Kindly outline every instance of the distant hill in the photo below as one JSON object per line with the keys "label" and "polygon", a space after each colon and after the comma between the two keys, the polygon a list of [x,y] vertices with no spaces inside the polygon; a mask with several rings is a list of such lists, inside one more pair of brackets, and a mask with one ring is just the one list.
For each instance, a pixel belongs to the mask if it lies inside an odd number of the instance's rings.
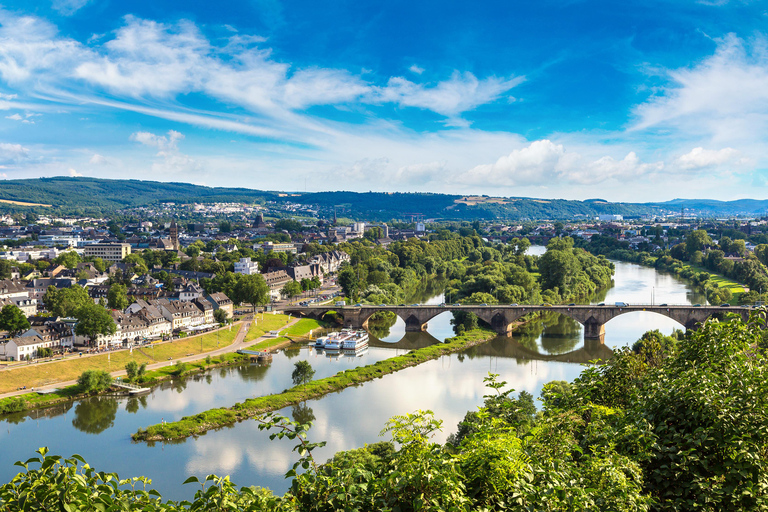
{"label": "distant hill", "polygon": [[335,210],[339,216],[372,220],[411,219],[418,215],[426,219],[503,220],[573,219],[594,217],[601,214],[619,214],[629,218],[652,214],[677,213],[683,207],[686,213],[696,213],[706,216],[737,215],[759,216],[768,213],[768,200],[745,199],[726,202],[711,200],[678,199],[666,202],[650,203],[614,203],[599,198],[582,201],[512,197],[466,196],[424,193],[362,193],[342,191],[309,193],[282,193],[244,188],[208,187],[182,183],[170,183],[134,180],[115,180],[79,177],[54,177],[48,178],[0,181],[0,211],[49,211],[74,214],[103,213],[120,208],[154,205],[164,202],[186,203],[199,202],[235,202],[262,203],[266,201],[287,202],[316,206],[322,217],[331,217]]}

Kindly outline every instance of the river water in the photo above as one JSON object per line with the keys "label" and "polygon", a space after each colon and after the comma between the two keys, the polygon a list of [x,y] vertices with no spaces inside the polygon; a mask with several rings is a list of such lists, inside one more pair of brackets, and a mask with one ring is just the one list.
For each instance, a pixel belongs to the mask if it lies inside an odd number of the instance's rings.
{"label": "river water", "polygon": [[[129,436],[139,428],[164,421],[170,421],[214,407],[230,405],[246,398],[278,392],[291,386],[290,375],[296,360],[309,360],[318,379],[358,365],[364,365],[451,337],[450,313],[445,313],[431,320],[426,333],[406,333],[400,319],[360,357],[329,357],[308,347],[278,353],[270,366],[252,365],[223,369],[156,387],[150,395],[136,399],[100,397],[42,411],[8,416],[0,419],[0,482],[9,481],[18,471],[12,462],[29,458],[38,447],[48,446],[52,453],[67,456],[78,453],[100,471],[117,472],[121,478],[143,475],[153,479],[153,486],[167,499],[190,499],[198,487],[180,485],[189,475],[228,474],[238,486],[259,485],[283,494],[291,483],[282,477],[296,459],[292,440],[269,440],[267,432],[259,431],[257,422],[251,420],[178,443],[133,443]],[[497,373],[516,391],[527,391],[538,397],[542,386],[552,380],[573,380],[583,368],[578,363],[610,352],[610,348],[632,344],[648,329],[659,329],[667,335],[680,326],[670,319],[653,313],[639,312],[619,316],[606,324],[605,347],[584,347],[582,327],[576,322],[553,313],[509,338],[500,337],[465,352],[444,357],[281,411],[283,415],[305,421],[312,418],[311,440],[328,442],[314,454],[321,463],[336,452],[387,439],[378,436],[386,421],[394,415],[429,409],[445,424],[434,440],[443,442],[467,412],[481,406],[485,392],[482,379],[490,372]],[[606,302],[689,304],[705,302],[704,298],[679,279],[633,264],[617,262],[613,288],[591,299],[591,303]],[[424,302],[439,303],[444,301],[439,294]],[[540,253],[544,248],[532,247],[531,253]]]}

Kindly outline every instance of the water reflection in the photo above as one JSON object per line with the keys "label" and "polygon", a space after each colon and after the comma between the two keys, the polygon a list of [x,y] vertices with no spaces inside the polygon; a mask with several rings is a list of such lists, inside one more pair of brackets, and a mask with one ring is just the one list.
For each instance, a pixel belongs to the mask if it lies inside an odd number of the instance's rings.
{"label": "water reflection", "polygon": [[138,412],[140,408],[147,408],[147,396],[145,395],[135,397],[129,397],[126,403],[125,410],[130,413],[134,413]]}
{"label": "water reflection", "polygon": [[90,434],[98,434],[113,426],[118,408],[118,401],[112,397],[101,396],[97,396],[89,399],[78,402],[74,412],[75,416],[72,421],[72,425],[78,430]]}
{"label": "water reflection", "polygon": [[313,410],[306,401],[300,403],[293,406],[291,414],[294,421],[305,424],[310,422],[314,422],[316,418],[314,414]]}

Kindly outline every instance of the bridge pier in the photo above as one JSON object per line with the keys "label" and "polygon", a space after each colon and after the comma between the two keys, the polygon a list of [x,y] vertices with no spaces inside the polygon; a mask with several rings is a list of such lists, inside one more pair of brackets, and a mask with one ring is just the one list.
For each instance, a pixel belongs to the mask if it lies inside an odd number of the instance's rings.
{"label": "bridge pier", "polygon": [[584,323],[584,340],[599,340],[600,343],[604,343],[605,331],[605,324],[599,322],[592,317],[585,322]]}

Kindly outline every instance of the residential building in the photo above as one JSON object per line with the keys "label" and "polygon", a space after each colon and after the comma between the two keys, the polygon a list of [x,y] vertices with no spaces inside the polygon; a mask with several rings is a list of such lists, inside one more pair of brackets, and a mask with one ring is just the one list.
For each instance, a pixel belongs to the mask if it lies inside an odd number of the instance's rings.
{"label": "residential building", "polygon": [[232,300],[222,292],[218,292],[209,295],[206,299],[214,305],[214,309],[224,309],[227,313],[229,318],[233,317],[234,312],[234,308]]}

